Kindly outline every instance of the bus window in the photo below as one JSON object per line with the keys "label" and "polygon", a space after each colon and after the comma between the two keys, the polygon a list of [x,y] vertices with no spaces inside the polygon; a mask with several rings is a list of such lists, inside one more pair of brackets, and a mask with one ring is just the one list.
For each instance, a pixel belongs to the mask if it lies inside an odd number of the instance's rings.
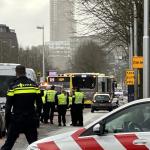
{"label": "bus window", "polygon": [[111,92],[111,79],[107,79],[107,92]]}
{"label": "bus window", "polygon": [[73,87],[78,87],[82,89],[85,88],[90,89],[94,89],[96,85],[96,78],[95,78],[92,76],[83,77],[81,76],[76,76],[72,78],[72,81]]}
{"label": "bus window", "polygon": [[102,93],[105,93],[105,82],[101,82],[102,86]]}

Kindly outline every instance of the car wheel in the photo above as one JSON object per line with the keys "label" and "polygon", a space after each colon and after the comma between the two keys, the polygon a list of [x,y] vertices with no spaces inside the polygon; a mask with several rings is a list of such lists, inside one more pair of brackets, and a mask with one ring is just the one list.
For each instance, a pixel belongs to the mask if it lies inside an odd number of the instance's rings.
{"label": "car wheel", "polygon": [[91,113],[94,113],[94,109],[91,109]]}

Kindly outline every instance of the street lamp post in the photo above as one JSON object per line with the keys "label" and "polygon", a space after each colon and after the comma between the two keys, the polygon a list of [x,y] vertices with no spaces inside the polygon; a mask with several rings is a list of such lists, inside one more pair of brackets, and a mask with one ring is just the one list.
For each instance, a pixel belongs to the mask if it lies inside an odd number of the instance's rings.
{"label": "street lamp post", "polygon": [[42,52],[43,56],[42,63],[43,69],[42,67],[43,71],[43,79],[45,82],[45,51],[44,38],[44,26],[37,26],[37,29],[41,29],[42,31],[42,40],[43,48]]}
{"label": "street lamp post", "polygon": [[150,55],[149,48],[149,0],[144,0],[144,29],[143,44],[143,54],[144,60],[143,75],[143,98],[148,98],[150,95],[150,90],[149,92],[150,84],[149,86],[150,82],[150,75],[149,62],[150,64],[149,57],[149,53]]}

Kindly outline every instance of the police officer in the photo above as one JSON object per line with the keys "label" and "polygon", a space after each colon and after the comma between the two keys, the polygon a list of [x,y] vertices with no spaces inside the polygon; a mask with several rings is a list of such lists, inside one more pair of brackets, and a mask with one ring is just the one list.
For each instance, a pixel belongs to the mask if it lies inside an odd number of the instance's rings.
{"label": "police officer", "polygon": [[46,90],[45,89],[41,89],[42,105],[42,112],[40,120],[43,124],[44,120],[44,119],[46,115]]}
{"label": "police officer", "polygon": [[69,96],[69,105],[71,118],[71,124],[69,125],[73,125],[74,119],[73,105],[74,106],[72,103],[74,96],[75,96],[74,93],[75,92],[73,88]]}
{"label": "police officer", "polygon": [[72,104],[73,106],[72,110],[73,108],[73,117],[74,115],[73,119],[74,117],[73,122],[73,126],[83,126],[83,115],[84,101],[84,95],[82,91],[81,93],[79,87],[77,87],[75,91],[75,92]]}
{"label": "police officer", "polygon": [[45,123],[47,123],[49,118],[50,118],[50,123],[53,124],[54,113],[55,109],[55,103],[56,105],[55,101],[57,93],[57,91],[55,91],[55,87],[53,84],[50,89],[51,90],[47,90],[46,99],[47,105],[46,116]]}
{"label": "police officer", "polygon": [[66,91],[62,90],[62,93],[58,95],[57,96],[56,101],[58,112],[58,125],[61,126],[61,124],[62,126],[61,121],[63,122],[63,126],[66,126],[66,119],[65,115],[66,117],[66,112],[68,107],[69,101],[68,95],[67,95]]}
{"label": "police officer", "polygon": [[7,138],[4,145],[2,146],[1,150],[11,150],[16,140],[19,136],[19,133],[24,133],[29,144],[37,140],[37,121],[39,121],[39,119],[36,115],[40,116],[42,104],[41,96],[40,95],[40,91],[36,84],[36,83],[29,79],[25,76],[25,67],[21,65],[17,65],[19,66],[16,66],[16,73],[17,79],[14,80],[12,84],[11,84],[7,93],[7,97],[5,111],[5,117],[7,133]]}

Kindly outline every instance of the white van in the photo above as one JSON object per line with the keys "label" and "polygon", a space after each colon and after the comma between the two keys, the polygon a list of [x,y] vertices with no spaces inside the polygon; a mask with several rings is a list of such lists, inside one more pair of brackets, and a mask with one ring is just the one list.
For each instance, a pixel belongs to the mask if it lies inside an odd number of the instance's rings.
{"label": "white van", "polygon": [[26,68],[26,76],[32,80],[32,81],[37,82],[37,79],[35,71],[31,68]]}
{"label": "white van", "polygon": [[[6,93],[8,89],[8,86],[12,81],[13,80],[16,78],[16,74],[15,69],[17,65],[21,65],[20,64],[10,63],[0,63],[0,103],[5,103],[6,99]],[[26,68],[26,76],[32,80],[36,82],[37,80],[35,72],[32,68]]]}

